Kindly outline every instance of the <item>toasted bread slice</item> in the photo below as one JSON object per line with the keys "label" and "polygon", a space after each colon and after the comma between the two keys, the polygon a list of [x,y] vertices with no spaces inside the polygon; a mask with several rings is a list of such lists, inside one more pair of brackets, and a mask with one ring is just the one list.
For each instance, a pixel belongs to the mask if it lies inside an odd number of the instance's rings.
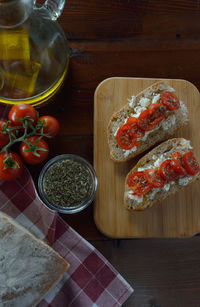
{"label": "toasted bread slice", "polygon": [[163,188],[155,188],[151,190],[143,196],[139,197],[132,195],[132,191],[127,184],[127,179],[130,174],[134,172],[156,167],[159,167],[164,160],[172,158],[172,155],[176,152],[184,153],[192,150],[192,146],[191,146],[189,141],[183,138],[175,138],[167,141],[161,144],[152,150],[138,161],[134,168],[129,172],[126,178],[125,183],[124,203],[127,209],[140,211],[151,207],[157,203],[163,200],[167,197],[184,188],[188,185],[193,182],[199,177],[199,173],[193,176],[181,176],[176,180],[172,182],[166,183]]}
{"label": "toasted bread slice", "polygon": [[112,116],[109,123],[107,133],[108,142],[110,151],[110,158],[116,162],[124,162],[133,158],[151,147],[156,144],[168,138],[175,133],[175,131],[188,123],[188,111],[186,107],[182,101],[180,101],[180,106],[178,110],[172,111],[167,112],[166,118],[153,130],[149,132],[146,132],[144,137],[138,140],[139,145],[137,148],[136,146],[129,150],[125,150],[121,148],[118,144],[116,139],[116,135],[118,130],[127,120],[130,116],[138,117],[143,110],[148,109],[151,103],[160,102],[162,93],[167,91],[172,92],[176,94],[174,89],[164,82],[163,81],[159,81],[141,92],[136,96],[131,98],[130,102]]}

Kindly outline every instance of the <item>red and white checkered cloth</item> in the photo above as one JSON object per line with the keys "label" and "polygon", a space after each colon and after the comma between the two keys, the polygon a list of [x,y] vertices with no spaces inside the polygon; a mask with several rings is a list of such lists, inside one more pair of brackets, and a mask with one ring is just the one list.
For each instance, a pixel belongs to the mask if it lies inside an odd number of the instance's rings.
{"label": "red and white checkered cloth", "polygon": [[[27,169],[25,168],[20,178],[14,181],[8,182],[0,180],[0,210],[11,216],[41,239],[46,241],[64,258],[69,262],[70,268],[63,278],[54,288],[40,303],[37,307],[64,307],[69,306],[98,307],[104,307],[121,306],[133,292],[132,288],[104,257],[89,243],[75,231],[60,217],[58,213],[47,208],[40,199],[37,193],[31,176]],[[7,111],[4,106],[0,106],[0,117],[5,118]]]}

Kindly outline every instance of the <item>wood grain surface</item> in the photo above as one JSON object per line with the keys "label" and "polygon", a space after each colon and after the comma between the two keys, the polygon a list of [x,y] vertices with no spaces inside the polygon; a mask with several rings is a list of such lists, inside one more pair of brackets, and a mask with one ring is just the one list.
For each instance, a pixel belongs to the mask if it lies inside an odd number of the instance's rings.
{"label": "wood grain surface", "polygon": [[[40,109],[41,114],[49,114],[57,117],[62,122],[59,136],[51,140],[49,158],[62,153],[76,153],[93,163],[93,132],[94,92],[99,83],[108,77],[122,76],[127,77],[185,79],[191,82],[200,90],[200,8],[199,0],[108,0],[67,0],[62,14],[58,21],[64,30],[70,46],[70,67],[67,77],[61,90],[48,105]],[[123,307],[200,307],[200,237],[196,236],[189,239],[144,239],[112,240],[100,233],[94,223],[92,205],[83,212],[70,216],[62,215],[66,222],[99,249],[105,256],[136,290]],[[41,166],[30,166],[29,169],[35,181],[36,185]]]}
{"label": "wood grain surface", "polygon": [[[95,200],[94,215],[96,224],[99,230],[108,236],[116,238],[145,237],[184,237],[193,235],[200,230],[200,219],[196,218],[200,210],[200,193],[198,181],[152,208],[140,212],[134,211],[132,212],[126,209],[123,204],[125,179],[127,174],[138,161],[137,157],[128,162],[118,163],[114,162],[110,159],[108,142],[107,137],[107,127],[112,114],[128,103],[127,99],[137,94],[150,85],[158,81],[154,79],[120,78],[111,78],[102,82],[98,87],[95,93],[94,132],[94,166],[98,177],[99,185],[99,189]],[[182,80],[167,80],[167,83],[175,89],[179,99],[183,101],[187,107],[189,112],[189,125],[179,130],[175,135],[184,137],[190,140],[194,148],[194,154],[200,162],[200,147],[199,136],[196,132],[199,130],[200,94],[196,88],[189,82]]]}

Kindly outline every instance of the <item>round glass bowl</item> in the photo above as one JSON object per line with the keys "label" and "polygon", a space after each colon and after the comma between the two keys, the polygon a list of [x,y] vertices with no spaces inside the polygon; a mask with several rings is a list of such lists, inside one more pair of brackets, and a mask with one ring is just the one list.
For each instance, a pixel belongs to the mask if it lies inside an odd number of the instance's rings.
{"label": "round glass bowl", "polygon": [[[94,199],[97,190],[98,182],[96,174],[92,166],[84,159],[79,156],[71,154],[63,154],[55,157],[50,160],[46,163],[42,169],[38,179],[38,188],[40,196],[43,201],[47,206],[53,210],[57,211],[64,214],[71,214],[76,213],[81,211],[90,205]],[[87,183],[87,192],[84,191],[84,198],[76,204],[73,205],[72,203],[67,205],[63,202],[61,206],[61,202],[62,194],[66,187],[66,193],[71,193],[71,191],[76,191],[83,186],[86,181]],[[74,173],[70,171],[70,178],[68,179],[65,165],[70,164],[75,166]],[[78,179],[74,180],[75,176],[78,178],[81,176],[77,172],[77,166],[83,171],[83,175],[87,177],[80,179],[80,184],[78,184]],[[55,202],[56,197],[60,200]],[[59,167],[61,171],[59,173]],[[73,182],[70,184],[70,180]]]}

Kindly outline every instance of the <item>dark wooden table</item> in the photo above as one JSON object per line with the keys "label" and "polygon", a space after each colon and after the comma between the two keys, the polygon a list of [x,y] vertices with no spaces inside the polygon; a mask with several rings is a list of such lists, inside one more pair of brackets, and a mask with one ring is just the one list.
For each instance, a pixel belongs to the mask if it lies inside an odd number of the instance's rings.
{"label": "dark wooden table", "polygon": [[[178,78],[185,79],[193,82],[200,90],[200,2],[195,0],[83,0],[67,0],[62,16],[59,21],[63,28],[69,41],[71,56],[69,72],[62,89],[54,99],[55,103],[44,107],[39,111],[43,114],[48,113],[57,117],[61,124],[61,131],[59,136],[52,140],[50,145],[51,149],[50,158],[60,153],[75,153],[93,162],[93,115],[94,91],[98,84],[104,79],[112,76]],[[186,306],[195,307],[200,306],[200,237],[197,235],[191,238],[181,239],[133,239],[113,240],[104,236],[97,230],[93,218],[93,206],[81,213],[71,216],[63,216],[67,223],[93,244],[115,267],[134,288],[135,292],[124,305],[133,307],[182,307]],[[41,168],[29,167],[36,181]]]}

